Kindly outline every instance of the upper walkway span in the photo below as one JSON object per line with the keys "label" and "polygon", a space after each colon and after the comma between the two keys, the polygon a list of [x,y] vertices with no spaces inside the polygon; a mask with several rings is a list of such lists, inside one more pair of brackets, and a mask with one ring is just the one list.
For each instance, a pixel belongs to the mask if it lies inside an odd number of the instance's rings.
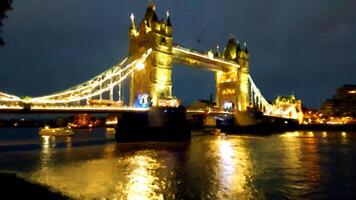
{"label": "upper walkway span", "polygon": [[175,44],[174,45],[172,49],[173,57],[173,58],[176,63],[178,63],[192,66],[211,71],[219,72],[227,72],[233,67],[237,68],[241,67],[238,64],[222,58],[216,57],[214,55],[210,50],[206,53],[201,52],[182,47],[181,45]]}

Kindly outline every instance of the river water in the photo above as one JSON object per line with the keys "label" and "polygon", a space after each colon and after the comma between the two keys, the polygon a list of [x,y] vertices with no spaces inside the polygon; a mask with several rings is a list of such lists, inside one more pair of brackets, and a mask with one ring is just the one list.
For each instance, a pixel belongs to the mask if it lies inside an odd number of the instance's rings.
{"label": "river water", "polygon": [[68,196],[75,199],[259,199],[355,199],[356,179],[356,132],[289,132],[264,136],[211,134],[200,132],[194,132],[190,141],[173,143],[157,142],[133,143],[117,143],[113,140],[114,130],[110,129],[76,130],[76,134],[72,137],[64,138],[40,137],[37,128],[1,128],[0,133],[0,171],[14,171],[34,182],[43,184]]}

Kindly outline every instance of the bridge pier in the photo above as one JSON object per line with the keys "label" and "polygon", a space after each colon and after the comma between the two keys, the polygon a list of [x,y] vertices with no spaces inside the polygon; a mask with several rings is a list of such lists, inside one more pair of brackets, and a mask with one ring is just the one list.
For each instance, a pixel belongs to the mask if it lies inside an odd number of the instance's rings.
{"label": "bridge pier", "polygon": [[148,110],[144,112],[123,112],[118,114],[118,124],[116,128],[116,140],[120,142],[150,141],[176,141],[189,140],[191,135],[191,131],[187,120],[186,119],[186,111],[184,107],[173,108],[169,107],[153,107]]}

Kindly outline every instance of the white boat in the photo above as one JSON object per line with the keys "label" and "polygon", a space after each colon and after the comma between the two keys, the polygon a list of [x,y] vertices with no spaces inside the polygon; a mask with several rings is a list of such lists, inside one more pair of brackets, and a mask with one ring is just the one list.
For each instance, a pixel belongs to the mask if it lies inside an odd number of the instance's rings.
{"label": "white boat", "polygon": [[55,136],[70,136],[74,134],[73,130],[69,127],[52,128],[45,126],[44,128],[40,128],[39,133],[39,135],[44,136],[42,135]]}

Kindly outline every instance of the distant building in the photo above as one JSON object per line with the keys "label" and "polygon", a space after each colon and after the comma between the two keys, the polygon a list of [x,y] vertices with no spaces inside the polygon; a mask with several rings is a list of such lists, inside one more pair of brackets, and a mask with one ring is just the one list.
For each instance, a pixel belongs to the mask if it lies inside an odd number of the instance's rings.
{"label": "distant building", "polygon": [[306,124],[321,124],[325,123],[325,116],[316,109],[312,109],[302,108],[303,112],[303,123]]}
{"label": "distant building", "polygon": [[331,99],[327,99],[323,104],[320,110],[321,112],[322,113],[328,116],[343,117],[356,117],[356,85],[343,85],[343,86],[337,89],[337,94],[333,95]]}
{"label": "distant building", "polygon": [[287,116],[291,118],[298,119],[299,122],[301,123],[303,119],[302,104],[301,100],[296,98],[294,95],[291,95],[287,96],[279,96],[274,100],[272,104],[273,110],[274,115]]}

